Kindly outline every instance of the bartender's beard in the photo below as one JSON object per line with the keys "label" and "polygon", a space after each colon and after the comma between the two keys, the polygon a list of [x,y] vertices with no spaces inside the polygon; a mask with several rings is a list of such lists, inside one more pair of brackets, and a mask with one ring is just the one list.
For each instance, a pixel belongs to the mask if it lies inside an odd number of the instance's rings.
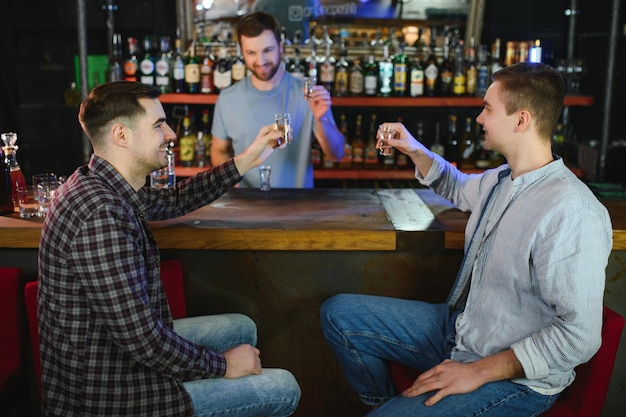
{"label": "bartender's beard", "polygon": [[270,62],[267,64],[260,67],[266,71],[262,71],[264,72],[259,71],[259,67],[249,68],[254,76],[261,81],[270,81],[276,74],[279,68],[280,59],[278,63]]}

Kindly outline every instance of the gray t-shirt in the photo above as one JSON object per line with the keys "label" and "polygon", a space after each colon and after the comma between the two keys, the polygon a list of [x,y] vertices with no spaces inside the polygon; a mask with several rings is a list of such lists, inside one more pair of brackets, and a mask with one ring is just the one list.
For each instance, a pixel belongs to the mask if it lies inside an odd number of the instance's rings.
{"label": "gray t-shirt", "polygon": [[[263,163],[272,167],[270,184],[272,188],[313,188],[313,170],[311,158],[311,145],[314,122],[313,114],[303,94],[303,82],[286,72],[280,83],[270,91],[260,91],[255,88],[248,77],[221,91],[216,103],[212,128],[212,134],[215,138],[231,140],[235,154],[242,152],[253,142],[262,126],[268,125],[274,122],[274,114],[279,113],[291,113],[291,122],[293,133],[293,142],[282,149],[278,149]],[[246,174],[240,184],[241,187],[259,187],[259,174],[257,170],[252,170]]]}

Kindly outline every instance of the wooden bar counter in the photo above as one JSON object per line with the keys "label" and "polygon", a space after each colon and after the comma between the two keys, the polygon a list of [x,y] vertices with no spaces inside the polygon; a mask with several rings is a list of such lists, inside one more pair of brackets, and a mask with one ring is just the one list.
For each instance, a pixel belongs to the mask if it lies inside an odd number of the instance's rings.
{"label": "wooden bar counter", "polygon": [[[454,280],[462,257],[463,235],[467,215],[428,189],[326,189],[300,190],[275,189],[267,193],[254,189],[233,189],[211,204],[178,219],[151,223],[152,231],[160,247],[162,259],[177,258],[183,262],[186,296],[189,315],[241,312],[253,318],[258,325],[259,342],[264,366],[286,368],[293,372],[302,387],[302,398],[296,416],[362,416],[368,411],[351,391],[335,359],[323,338],[319,324],[319,309],[322,302],[334,294],[345,292],[371,294],[443,302]],[[30,279],[36,279],[37,257],[41,220],[24,220],[15,214],[0,217],[0,266],[22,266]],[[613,219],[616,250],[626,250],[626,202],[607,202]]]}

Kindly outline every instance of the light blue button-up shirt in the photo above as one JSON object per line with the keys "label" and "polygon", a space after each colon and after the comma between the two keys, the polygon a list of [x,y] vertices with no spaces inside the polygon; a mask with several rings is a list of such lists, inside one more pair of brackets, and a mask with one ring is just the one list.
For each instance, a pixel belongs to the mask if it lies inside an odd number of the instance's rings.
{"label": "light blue button-up shirt", "polygon": [[605,270],[612,245],[612,228],[608,212],[587,187],[558,159],[541,168],[512,179],[509,167],[505,165],[478,175],[465,175],[436,155],[432,167],[424,179],[416,169],[416,178],[462,210],[471,212],[465,231],[465,257],[448,301],[451,307],[464,310],[457,322],[456,345],[452,353],[452,360],[470,362],[511,348],[524,369],[525,377],[513,380],[544,394],[555,394],[567,387],[574,379],[574,367],[589,360],[600,346]]}

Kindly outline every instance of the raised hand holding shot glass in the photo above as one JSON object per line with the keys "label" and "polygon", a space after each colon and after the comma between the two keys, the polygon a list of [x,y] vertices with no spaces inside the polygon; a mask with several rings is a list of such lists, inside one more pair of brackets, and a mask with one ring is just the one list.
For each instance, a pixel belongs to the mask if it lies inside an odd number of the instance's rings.
{"label": "raised hand holding shot glass", "polygon": [[388,125],[379,125],[379,138],[381,143],[379,149],[381,155],[386,156],[391,155],[391,147],[388,143],[389,140],[392,139],[397,129],[392,125]]}
{"label": "raised hand holding shot glass", "polygon": [[275,129],[283,131],[283,136],[282,134],[281,140],[286,144],[290,144],[293,138],[292,134],[291,125],[291,113],[284,113],[282,114],[275,114]]}

